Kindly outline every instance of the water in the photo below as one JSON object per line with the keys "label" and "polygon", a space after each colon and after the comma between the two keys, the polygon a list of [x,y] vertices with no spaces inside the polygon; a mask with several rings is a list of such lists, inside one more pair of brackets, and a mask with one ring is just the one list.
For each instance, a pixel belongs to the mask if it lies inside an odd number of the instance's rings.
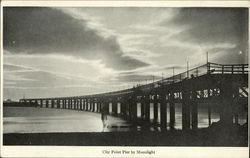
{"label": "water", "polygon": [[[198,107],[198,128],[205,128],[209,126],[208,109],[208,104],[199,104]],[[182,104],[180,103],[176,103],[175,106],[175,128],[178,129],[182,129]],[[215,108],[213,109],[211,109],[211,123],[216,122],[220,121],[220,117],[217,109]],[[246,123],[246,115],[248,114],[243,112],[239,114],[239,120],[238,120],[240,125]],[[153,122],[154,116],[154,104],[152,103],[150,103],[150,121]],[[139,102],[137,105],[137,117],[141,117],[141,105]],[[169,124],[170,116],[170,112],[169,104],[167,104],[167,124]],[[157,122],[160,123],[160,103],[158,103],[158,115]],[[190,118],[190,122],[191,124],[191,120]],[[213,106],[216,107],[216,105]]]}
{"label": "water", "polygon": [[[72,110],[59,109],[45,108],[21,107],[4,107],[3,114],[3,133],[36,133],[59,132],[103,132],[103,126],[100,114],[91,112],[80,111]],[[120,128],[120,126],[128,127],[130,125],[125,121],[116,117],[108,116],[108,123],[110,128],[105,128],[104,132],[115,131],[117,130],[122,131],[130,130],[127,128]],[[113,129],[112,127],[117,127]]]}
{"label": "water", "polygon": [[[3,133],[24,133],[65,132],[103,132],[103,125],[101,119],[101,117],[99,113],[88,112],[82,111],[61,109],[45,108],[19,107],[4,107],[3,114]],[[127,122],[117,117],[108,116],[108,123],[109,127],[104,129],[104,132],[117,131],[127,131],[131,130],[131,125]],[[206,105],[198,105],[198,128],[204,128],[209,126],[208,118],[208,111]],[[182,104],[175,104],[175,129],[182,129]],[[219,121],[219,115],[214,108],[211,111],[211,123]],[[246,121],[246,113],[241,113],[239,116],[239,122],[242,126]],[[150,105],[150,118],[153,122],[154,114],[154,108],[152,102]],[[141,116],[141,105],[139,102],[137,105],[137,117],[140,118]],[[167,124],[169,124],[170,117],[169,108],[169,104],[167,104]],[[158,104],[158,121],[160,124],[160,104]],[[118,104],[117,112],[120,113],[120,104]],[[112,107],[110,104],[110,112],[112,111]]]}

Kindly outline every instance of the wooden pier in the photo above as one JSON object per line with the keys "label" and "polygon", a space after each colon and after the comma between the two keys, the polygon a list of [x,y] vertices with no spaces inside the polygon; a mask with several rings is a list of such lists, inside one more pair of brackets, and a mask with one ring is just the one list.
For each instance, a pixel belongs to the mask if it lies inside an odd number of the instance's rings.
{"label": "wooden pier", "polygon": [[[182,103],[182,129],[187,130],[191,129],[194,130],[198,128],[198,107],[200,103],[207,103],[208,124],[211,125],[211,108],[216,107],[219,112],[221,125],[230,126],[234,123],[238,124],[238,116],[240,109],[242,109],[247,112],[248,106],[248,64],[243,64],[225,65],[213,63],[208,63],[206,64],[187,71],[152,83],[118,91],[91,95],[68,97],[44,98],[40,98],[20,99],[19,102],[38,107],[55,108],[80,110],[100,113],[103,108],[105,108],[112,115],[124,118],[135,124],[139,124],[144,127],[148,127],[158,125],[161,129],[161,131],[166,130],[169,125],[169,129],[174,129],[175,121],[175,103]],[[150,105],[153,104],[153,120],[150,119]],[[137,114],[138,106],[140,106],[140,115],[138,118]],[[167,110],[169,110],[169,121],[167,118]],[[156,120],[160,114],[160,122]]]}

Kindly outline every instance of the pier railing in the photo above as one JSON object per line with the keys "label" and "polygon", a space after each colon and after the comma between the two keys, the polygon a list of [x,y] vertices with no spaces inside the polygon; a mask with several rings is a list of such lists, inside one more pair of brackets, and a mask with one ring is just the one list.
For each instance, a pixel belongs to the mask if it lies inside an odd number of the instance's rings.
{"label": "pier railing", "polygon": [[[197,77],[208,74],[248,74],[249,69],[248,64],[234,64],[228,65],[213,63],[208,63],[200,66],[189,70],[179,74],[153,82],[148,84],[142,85],[135,87],[118,91],[114,91],[96,94],[85,95],[85,97],[93,97],[102,95],[103,96],[108,95],[106,96],[118,95],[129,94],[134,92],[134,88],[138,88],[142,90],[145,90],[159,87],[162,85],[167,85],[183,81],[188,79]],[[83,96],[74,96],[76,98],[81,97]],[[63,97],[66,98],[73,98],[71,97]]]}
{"label": "pier railing", "polygon": [[161,85],[166,85],[183,81],[184,80],[197,77],[208,74],[248,74],[249,69],[248,64],[236,64],[226,65],[214,63],[210,63],[210,62],[208,63],[203,65],[186,71],[182,73],[157,81],[149,84],[140,86],[141,88],[158,87]]}
{"label": "pier railing", "polygon": [[225,65],[214,63],[209,63],[208,66],[209,70],[208,68],[208,73],[219,74],[248,74],[248,69],[249,71],[248,64],[237,64],[229,65]]}

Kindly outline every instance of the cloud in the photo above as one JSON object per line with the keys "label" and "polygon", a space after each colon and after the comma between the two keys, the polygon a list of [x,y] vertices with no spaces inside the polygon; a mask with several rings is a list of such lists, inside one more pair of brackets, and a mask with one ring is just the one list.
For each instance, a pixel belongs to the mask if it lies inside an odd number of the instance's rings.
{"label": "cloud", "polygon": [[[199,46],[206,51],[210,52],[211,54],[215,53],[215,50],[220,53],[215,57],[216,61],[221,62],[233,63],[237,57],[237,61],[247,63],[248,49],[248,14],[248,10],[243,8],[181,8],[178,13],[175,17],[169,20],[161,22],[160,26],[161,25],[166,27],[173,26],[185,28],[180,32],[170,37],[173,40],[180,41],[184,43],[189,43],[194,45]],[[239,56],[237,55],[239,51],[243,51],[243,55]],[[224,55],[226,55],[227,60],[225,60]],[[222,53],[226,51],[229,53]]]}
{"label": "cloud", "polygon": [[10,52],[15,53],[38,54],[43,54],[60,53],[65,55],[88,59],[92,60],[101,59],[105,66],[118,70],[123,70],[134,69],[140,67],[148,66],[148,64],[144,62],[126,55],[121,49],[119,44],[114,36],[108,37],[102,37],[97,30],[89,28],[85,20],[75,18],[59,10],[51,8],[12,8],[8,7],[3,9],[3,25],[4,33],[3,37],[4,49]]}
{"label": "cloud", "polygon": [[176,70],[182,70],[186,68],[186,67],[178,65],[173,65],[171,66],[167,66],[162,69],[167,70],[173,70],[173,68]]}
{"label": "cloud", "polygon": [[26,71],[30,71],[33,69],[26,67],[17,65],[4,63],[3,66],[4,73],[5,72],[21,72]]}
{"label": "cloud", "polygon": [[162,78],[159,76],[148,75],[132,74],[128,74],[126,75],[120,75],[116,78],[121,82],[137,82],[137,83],[141,82],[145,82],[146,80],[150,81],[151,80],[152,82],[153,78],[156,80],[158,80]]}

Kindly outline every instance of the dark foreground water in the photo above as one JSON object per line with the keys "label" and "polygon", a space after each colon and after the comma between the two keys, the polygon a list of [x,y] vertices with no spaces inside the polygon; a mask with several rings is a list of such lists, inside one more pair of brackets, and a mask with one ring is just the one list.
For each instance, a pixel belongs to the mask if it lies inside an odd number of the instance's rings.
{"label": "dark foreground water", "polygon": [[[131,131],[131,125],[127,122],[118,117],[108,116],[108,127],[104,128],[102,123],[100,114],[98,113],[89,112],[72,110],[45,108],[21,107],[4,107],[3,112],[3,133],[39,133],[62,132],[102,132],[125,131]],[[200,107],[198,110],[198,127],[203,128],[208,127],[208,115],[206,107]],[[182,122],[181,111],[181,105],[176,105],[176,118],[175,129],[181,129]],[[217,112],[212,112],[212,118],[211,122],[216,122],[219,120],[219,116]],[[245,123],[246,119],[244,117],[240,117],[239,122],[241,124]],[[153,105],[151,105],[150,112],[150,118],[153,119]],[[167,119],[169,122],[169,106],[167,109]],[[140,105],[138,105],[138,112],[137,114],[140,118]],[[158,117],[158,122],[160,122],[160,111]],[[150,130],[154,130],[153,128]]]}

